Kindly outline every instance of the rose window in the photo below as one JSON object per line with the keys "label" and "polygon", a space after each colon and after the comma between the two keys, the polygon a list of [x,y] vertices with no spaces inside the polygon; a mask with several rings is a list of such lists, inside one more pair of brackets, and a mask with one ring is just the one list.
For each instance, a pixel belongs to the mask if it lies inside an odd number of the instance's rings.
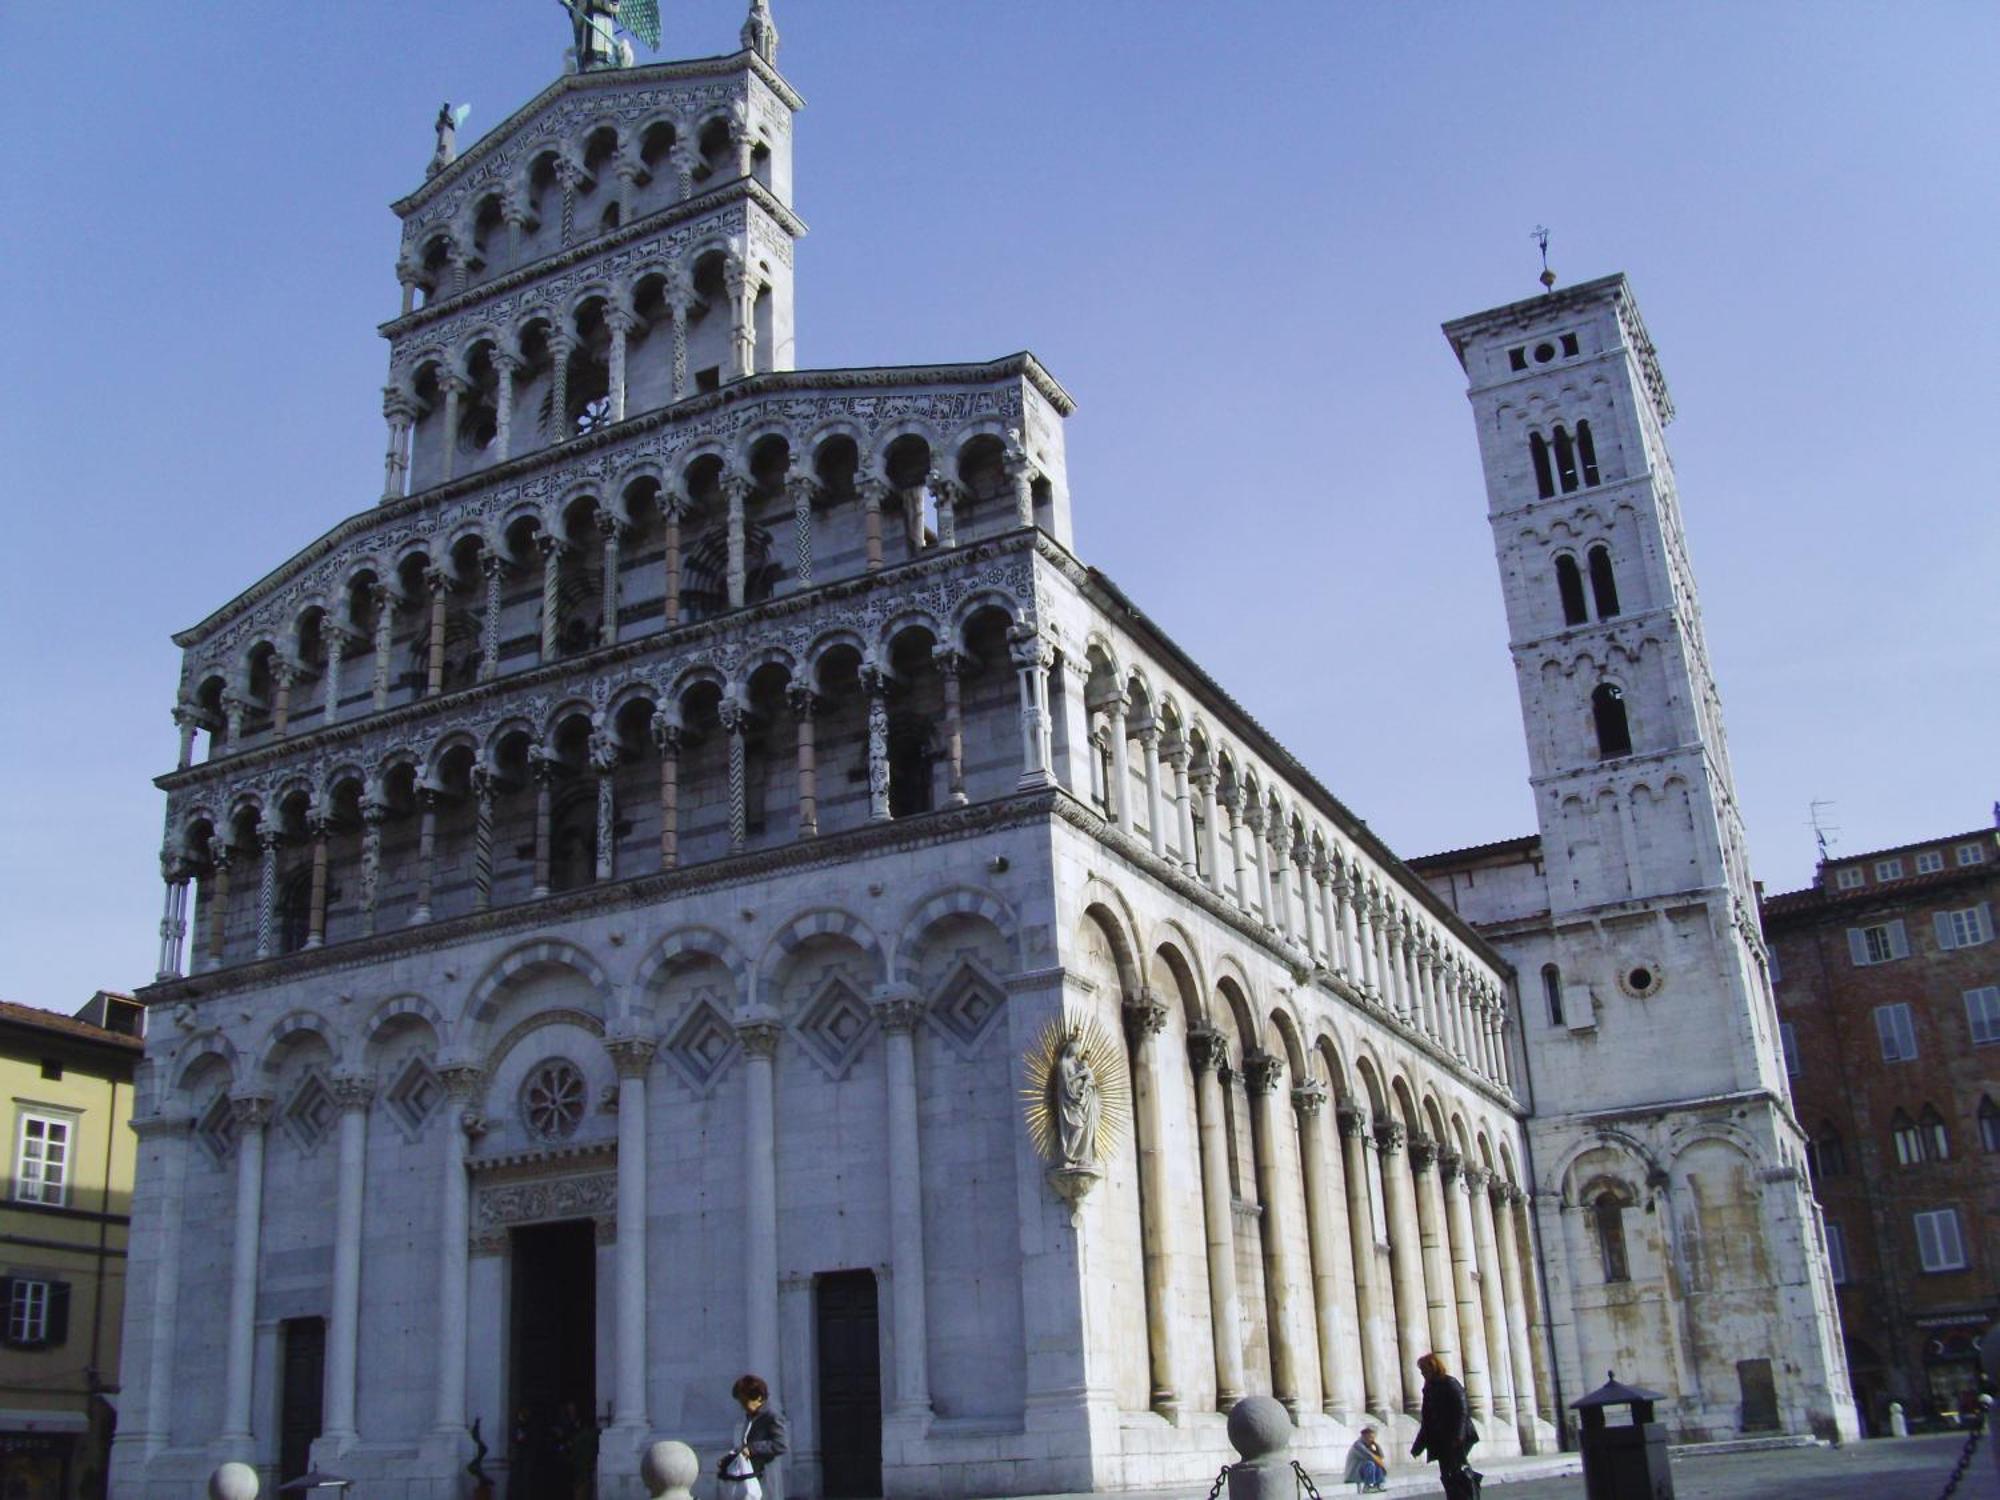
{"label": "rose window", "polygon": [[581,1072],[567,1060],[553,1060],[540,1065],[531,1072],[521,1088],[521,1109],[530,1134],[541,1140],[559,1140],[572,1135],[581,1123],[587,1100],[587,1087]]}

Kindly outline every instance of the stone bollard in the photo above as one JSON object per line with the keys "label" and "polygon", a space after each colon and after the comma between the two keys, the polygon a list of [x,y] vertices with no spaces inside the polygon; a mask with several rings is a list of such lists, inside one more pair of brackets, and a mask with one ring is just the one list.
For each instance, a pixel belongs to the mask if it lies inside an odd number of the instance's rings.
{"label": "stone bollard", "polygon": [[640,1465],[640,1476],[649,1495],[656,1500],[691,1500],[691,1488],[700,1473],[699,1461],[692,1447],[679,1441],[667,1440],[652,1443],[643,1452]]}
{"label": "stone bollard", "polygon": [[1229,1500],[1294,1500],[1296,1484],[1291,1471],[1293,1424],[1284,1406],[1272,1397],[1252,1396],[1238,1401],[1227,1416],[1227,1436],[1243,1460],[1232,1468],[1228,1476]]}
{"label": "stone bollard", "polygon": [[1903,1406],[1899,1401],[1890,1401],[1888,1409],[1889,1436],[1899,1438],[1908,1436],[1908,1429]]}
{"label": "stone bollard", "polygon": [[209,1479],[207,1489],[210,1500],[255,1500],[259,1493],[260,1483],[255,1469],[248,1464],[232,1461],[218,1466]]}

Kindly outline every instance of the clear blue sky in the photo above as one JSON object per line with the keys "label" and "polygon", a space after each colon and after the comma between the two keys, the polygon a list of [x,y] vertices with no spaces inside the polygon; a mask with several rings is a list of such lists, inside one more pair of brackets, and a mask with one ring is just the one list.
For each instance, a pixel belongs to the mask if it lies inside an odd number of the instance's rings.
{"label": "clear blue sky", "polygon": [[[1670,434],[1756,869],[1773,890],[1811,878],[1810,800],[1829,799],[1849,852],[1982,825],[1999,790],[1994,349],[2000,348],[2000,6],[1981,4],[1414,4],[775,0],[785,71],[810,101],[798,129],[800,363],[887,364],[1036,350],[1080,400],[1068,437],[1078,543],[1397,849],[1409,855],[1528,832],[1533,812],[1471,421],[1440,321],[1535,292],[1531,228],[1546,222],[1563,279],[1631,274],[1681,412]],[[468,137],[492,127],[556,75],[567,27],[552,0],[35,4],[0,5],[0,132],[9,156],[0,232],[0,447],[6,542],[0,997],[72,1010],[96,988],[143,984],[154,970],[163,800],[148,778],[173,764],[174,629],[192,624],[378,491],[386,349],[373,328],[396,310],[394,198],[419,183],[439,100],[472,101]],[[743,0],[663,0],[666,56],[734,51]]]}

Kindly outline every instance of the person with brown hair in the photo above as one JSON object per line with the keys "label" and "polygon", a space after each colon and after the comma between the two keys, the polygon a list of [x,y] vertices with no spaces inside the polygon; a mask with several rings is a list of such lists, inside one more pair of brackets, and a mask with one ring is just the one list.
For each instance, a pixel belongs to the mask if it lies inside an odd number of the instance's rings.
{"label": "person with brown hair", "polygon": [[1413,1458],[1428,1453],[1430,1460],[1438,1464],[1446,1500],[1478,1500],[1482,1475],[1467,1465],[1467,1456],[1480,1437],[1471,1419],[1465,1390],[1458,1380],[1450,1376],[1441,1357],[1428,1352],[1417,1361],[1424,1380],[1419,1430],[1410,1451]]}
{"label": "person with brown hair", "polygon": [[717,1468],[723,1500],[763,1500],[762,1476],[767,1467],[786,1452],[787,1427],[781,1413],[770,1403],[768,1383],[754,1374],[744,1374],[733,1383],[731,1395],[743,1409],[746,1420],[739,1444],[724,1455]]}

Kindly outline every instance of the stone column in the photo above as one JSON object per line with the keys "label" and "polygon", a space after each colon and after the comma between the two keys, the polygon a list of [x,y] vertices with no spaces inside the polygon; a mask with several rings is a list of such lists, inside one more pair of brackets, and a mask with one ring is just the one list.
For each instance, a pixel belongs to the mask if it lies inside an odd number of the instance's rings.
{"label": "stone column", "polygon": [[1253,803],[1246,808],[1244,821],[1251,833],[1251,849],[1258,880],[1258,892],[1264,924],[1268,928],[1276,928],[1278,924],[1273,899],[1271,874],[1264,836],[1267,811],[1261,803]]}
{"label": "stone column", "polygon": [[374,711],[381,712],[388,707],[391,683],[390,674],[396,595],[387,584],[377,582],[370,587],[370,597],[375,611],[372,646],[372,704]]}
{"label": "stone column", "polygon": [[1168,1209],[1169,1191],[1157,1040],[1166,1023],[1169,1007],[1150,989],[1124,1001],[1123,1014],[1130,1058],[1134,1134],[1138,1160],[1141,1245],[1149,1357],[1151,1409],[1174,1421],[1180,1405],[1175,1382],[1174,1319],[1169,1305],[1174,1226]]}
{"label": "stone column", "polygon": [[933,659],[941,676],[944,697],[948,800],[951,806],[965,806],[968,800],[965,788],[963,718],[961,688],[961,676],[965,658],[955,647],[940,645],[933,649]]}
{"label": "stone column", "polygon": [[522,361],[514,354],[497,350],[492,356],[492,365],[496,376],[495,397],[496,408],[495,463],[506,463],[511,457],[515,379],[522,367]]}
{"label": "stone column", "polygon": [[195,739],[203,720],[198,709],[191,705],[183,703],[176,705],[171,714],[178,733],[178,757],[177,768],[185,770],[192,764]]}
{"label": "stone column", "polygon": [[603,545],[602,617],[599,630],[599,640],[602,645],[615,645],[618,638],[621,592],[620,571],[623,524],[615,513],[609,510],[599,510],[596,518]]}
{"label": "stone column", "polygon": [[569,410],[569,363],[575,347],[574,341],[565,331],[550,335],[546,343],[551,362],[551,396],[550,409],[552,428],[551,445],[559,445],[570,440],[575,434]]}
{"label": "stone column", "polygon": [[754,301],[756,290],[745,267],[732,261],[724,267],[725,286],[729,304],[732,378],[745,378],[755,373],[756,339],[754,321]]}
{"label": "stone column", "polygon": [[929,485],[936,501],[938,524],[937,545],[942,549],[949,550],[957,548],[956,524],[959,506],[966,495],[962,485],[933,471],[929,478]]}
{"label": "stone column", "polygon": [[1321,939],[1325,952],[1324,965],[1331,972],[1343,972],[1342,937],[1335,913],[1333,888],[1334,881],[1331,865],[1322,851],[1312,867],[1312,877],[1321,919]]}
{"label": "stone column", "polygon": [[1376,996],[1377,988],[1373,965],[1374,944],[1369,919],[1369,910],[1365,891],[1358,873],[1350,871],[1348,876],[1350,901],[1349,909],[1355,932],[1354,953],[1357,961],[1354,973],[1357,984],[1364,994]]}
{"label": "stone column", "polygon": [[611,422],[623,422],[627,411],[627,377],[628,337],[635,323],[633,314],[621,306],[613,306],[606,309],[606,320],[609,336],[608,365],[608,399]]}
{"label": "stone column", "polygon": [[1195,878],[1198,873],[1194,839],[1190,780],[1189,775],[1191,755],[1185,735],[1178,735],[1169,753],[1169,764],[1173,773],[1175,813],[1180,867],[1188,878]]}
{"label": "stone column", "polygon": [[475,766],[471,773],[471,784],[475,805],[474,859],[473,863],[474,911],[484,911],[490,908],[492,899],[496,780],[494,773],[483,766]]}
{"label": "stone column", "polygon": [[449,482],[456,477],[457,449],[464,395],[467,389],[466,381],[455,372],[448,371],[440,376],[439,383],[444,399],[444,408],[440,438],[441,457],[440,474],[443,482]]}
{"label": "stone column", "polygon": [[1345,871],[1338,863],[1331,866],[1329,889],[1333,905],[1338,969],[1352,981],[1357,972],[1356,947],[1352,911],[1347,900],[1348,890]]}
{"label": "stone column", "polygon": [[688,327],[694,299],[691,287],[681,287],[670,293],[668,304],[672,320],[671,383],[672,401],[679,402],[690,394],[690,379],[688,337]]}
{"label": "stone column", "polygon": [[1246,884],[1242,833],[1245,819],[1245,799],[1240,783],[1231,793],[1226,804],[1229,820],[1229,839],[1232,864],[1232,892],[1236,906],[1247,914],[1250,908]]}
{"label": "stone column", "polygon": [[260,1254],[262,1185],[265,1133],[273,1102],[267,1095],[233,1094],[229,1102],[235,1120],[236,1183],[228,1325],[224,1375],[225,1395],[220,1445],[245,1456],[252,1441],[252,1402],[256,1307]]}
{"label": "stone column", "polygon": [[727,596],[729,607],[735,610],[744,606],[746,599],[746,566],[745,543],[746,504],[753,487],[749,479],[741,475],[732,474],[724,476],[721,484],[727,505]]}
{"label": "stone column", "polygon": [[746,1062],[746,1222],[742,1248],[746,1274],[746,1320],[748,1364],[776,1388],[779,1379],[777,1233],[775,1165],[774,1056],[782,1029],[775,1020],[757,1019],[738,1024]]}
{"label": "stone column", "polygon": [[1152,851],[1158,857],[1165,858],[1165,833],[1160,768],[1160,749],[1161,731],[1156,718],[1150,718],[1138,731],[1146,789],[1146,804],[1148,840]]}
{"label": "stone column", "polygon": [[619,747],[615,734],[597,729],[590,737],[587,748],[588,760],[595,779],[596,803],[596,839],[594,878],[599,882],[609,882],[615,875],[616,833],[615,773],[620,759]]}
{"label": "stone column", "polygon": [[681,614],[682,561],[681,556],[681,525],[692,504],[684,495],[662,490],[659,498],[661,507],[664,543],[665,584],[663,600],[663,620],[666,628],[671,629],[679,623]]}
{"label": "stone column", "polygon": [[308,829],[312,844],[312,858],[307,937],[304,945],[308,950],[324,946],[327,915],[328,885],[328,862],[331,819],[325,814],[316,811],[308,815]]}
{"label": "stone column", "polygon": [[165,903],[159,931],[161,942],[156,980],[166,980],[181,976],[182,949],[187,930],[187,897],[193,869],[186,859],[178,855],[163,851],[161,858],[162,875],[165,885]]}
{"label": "stone column", "polygon": [[242,696],[232,692],[225,692],[222,699],[226,741],[232,751],[240,750],[249,704]]}
{"label": "stone column", "polygon": [[857,475],[856,486],[863,506],[865,571],[878,571],[883,565],[883,548],[881,514],[882,503],[887,494],[887,484],[871,476]]}
{"label": "stone column", "polygon": [[281,830],[259,826],[257,840],[260,853],[256,957],[262,959],[270,957],[274,951],[274,923],[278,866],[278,852],[285,840]]}
{"label": "stone column", "polygon": [[502,556],[490,550],[483,553],[480,559],[480,568],[483,580],[483,600],[480,619],[481,652],[477,675],[478,681],[487,682],[497,676],[499,665],[502,590],[506,564]]}
{"label": "stone column", "polygon": [[171,1446],[173,1377],[178,1362],[176,1345],[183,1202],[188,1143],[192,1122],[186,1115],[161,1113],[134,1118],[130,1127],[139,1138],[141,1152],[150,1150],[158,1171],[140,1170],[139,1181],[146,1205],[136,1213],[142,1225],[151,1225],[154,1236],[146,1377],[140,1417],[132,1426],[149,1458]]}
{"label": "stone column", "polygon": [[360,815],[363,823],[360,881],[361,926],[363,936],[372,936],[375,932],[381,873],[383,828],[389,814],[389,807],[372,791],[363,796],[360,805]]}
{"label": "stone column", "polygon": [[1405,1127],[1394,1120],[1377,1120],[1375,1131],[1386,1209],[1388,1213],[1391,1273],[1404,1410],[1413,1417],[1420,1413],[1423,1384],[1414,1364],[1418,1354],[1433,1350],[1426,1310],[1426,1294],[1421,1235],[1415,1183],[1404,1153]]}
{"label": "stone column", "polygon": [[813,580],[812,507],[819,483],[811,472],[795,468],[785,479],[785,492],[793,507],[795,554],[794,576],[799,586],[809,585]]}
{"label": "stone column", "polygon": [[1343,1094],[1335,1114],[1340,1135],[1347,1200],[1347,1224],[1353,1280],[1365,1409],[1386,1424],[1398,1409],[1399,1386],[1389,1345],[1393,1329],[1393,1298],[1386,1298],[1377,1274],[1365,1138],[1365,1116],[1354,1100]]}
{"label": "stone column", "polygon": [[560,538],[545,532],[537,536],[536,544],[542,558],[540,640],[540,660],[544,663],[555,661],[559,650],[561,561],[568,551],[566,543]]}
{"label": "stone column", "polygon": [[1314,925],[1315,889],[1311,868],[1309,846],[1302,832],[1293,848],[1293,867],[1297,873],[1298,892],[1299,938],[1308,960],[1316,964],[1320,960]]}
{"label": "stone column", "polygon": [[700,164],[700,156],[690,141],[677,141],[668,158],[676,172],[678,201],[684,201],[693,195],[693,172]]}
{"label": "stone column", "polygon": [[1462,1378],[1475,1419],[1491,1421],[1493,1414],[1484,1321],[1474,1277],[1476,1262],[1468,1195],[1470,1184],[1460,1179],[1462,1160],[1457,1152],[1444,1148],[1438,1155],[1437,1172],[1445,1209],[1451,1281],[1456,1305],[1456,1332],[1461,1352]]}
{"label": "stone column", "polygon": [[1051,738],[1046,699],[1046,674],[1053,658],[1033,627],[1014,626],[1009,631],[1010,656],[1019,676],[1023,754],[1023,769],[1018,785],[1024,789],[1044,787],[1051,783]]}
{"label": "stone column", "polygon": [[327,657],[323,678],[323,705],[322,725],[330,725],[338,720],[342,693],[342,670],[346,651],[351,642],[351,633],[339,625],[329,625],[322,631]]}
{"label": "stone column", "polygon": [[1003,469],[1013,495],[1016,510],[1017,526],[1034,527],[1033,466],[1020,446],[1018,433],[1010,433],[1010,442],[1003,459]]}
{"label": "stone column", "polygon": [[1371,901],[1371,926],[1375,941],[1376,976],[1382,1004],[1398,1017],[1408,1020],[1399,992],[1399,975],[1392,959],[1401,933],[1393,908],[1377,891]]}
{"label": "stone column", "polygon": [[749,715],[742,705],[725,697],[718,706],[719,721],[727,739],[727,770],[728,824],[732,854],[743,852],[747,839],[747,754],[745,736]]}
{"label": "stone column", "polygon": [[277,740],[288,735],[292,689],[299,670],[295,664],[281,657],[275,657],[271,665],[273,683],[272,734]]}
{"label": "stone column", "polygon": [[1212,769],[1205,768],[1195,774],[1195,784],[1201,796],[1203,808],[1203,835],[1206,846],[1206,883],[1211,892],[1220,895],[1223,889],[1220,870],[1220,836],[1216,790],[1216,777]]}
{"label": "stone column", "polygon": [[893,1355],[892,1417],[925,1418],[932,1412],[927,1367],[927,1279],[925,1267],[917,1084],[915,1076],[914,1033],[924,1010],[914,991],[903,985],[879,991],[873,1006],[885,1039],[892,1281]]}
{"label": "stone column", "polygon": [[866,664],[861,671],[861,684],[868,700],[867,715],[868,737],[868,780],[870,792],[870,819],[875,822],[888,821],[891,816],[890,789],[890,771],[888,761],[888,717],[886,705],[887,675],[881,668]]}
{"label": "stone column", "polygon": [[616,1303],[614,1425],[641,1433],[651,1428],[647,1408],[647,1243],[648,1237],[647,1074],[657,1049],[656,1041],[641,1034],[615,1035],[605,1044],[618,1073]]}
{"label": "stone column", "polygon": [[1267,909],[1267,922],[1283,939],[1290,941],[1295,937],[1292,931],[1287,856],[1289,830],[1281,816],[1267,819],[1266,836],[1262,849],[1262,865],[1266,872],[1271,901]]}
{"label": "stone column", "polygon": [[530,751],[531,772],[536,790],[534,867],[531,899],[545,898],[551,891],[551,853],[553,786],[558,773],[558,763],[544,753]]}
{"label": "stone column", "polygon": [[484,1131],[474,1105],[486,1080],[482,1070],[461,1062],[441,1065],[438,1073],[447,1097],[439,1127],[443,1155],[441,1192],[437,1355],[434,1428],[438,1434],[455,1439],[466,1427],[466,1377],[468,1316],[469,1184],[466,1162],[467,1137]]}
{"label": "stone column", "polygon": [[1483,1167],[1462,1167],[1462,1176],[1470,1201],[1471,1220],[1479,1277],[1478,1300],[1484,1329],[1494,1420],[1510,1428],[1516,1425],[1511,1358],[1502,1289],[1503,1280],[1498,1257],[1489,1194],[1493,1173]]}
{"label": "stone column", "polygon": [[1522,1197],[1519,1189],[1496,1178],[1490,1192],[1505,1317],[1511,1380],[1515,1401],[1515,1421],[1525,1447],[1531,1439],[1541,1386],[1534,1364],[1534,1341],[1530,1334],[1526,1297],[1515,1219]]}
{"label": "stone column", "polygon": [[1450,1369],[1462,1370],[1444,1203],[1437,1167],[1439,1148],[1437,1142],[1425,1134],[1413,1133],[1408,1144],[1421,1249],[1421,1284],[1427,1314],[1428,1348],[1443,1358]]}
{"label": "stone column", "polygon": [[201,894],[199,916],[207,958],[206,968],[212,969],[220,966],[224,957],[227,927],[232,849],[224,837],[217,836],[209,840],[210,877]]}
{"label": "stone column", "polygon": [[332,1079],[332,1090],[339,1109],[332,1288],[325,1357],[325,1437],[343,1449],[358,1440],[356,1421],[357,1364],[368,1113],[376,1087],[371,1077],[342,1072]]}
{"label": "stone column", "polygon": [[416,899],[409,921],[410,925],[428,924],[432,919],[432,899],[435,874],[435,859],[437,812],[442,790],[434,786],[420,783],[415,790],[419,809],[419,838]]}
{"label": "stone column", "polygon": [[1278,1143],[1279,1118],[1274,1100],[1285,1066],[1282,1059],[1269,1053],[1253,1052],[1246,1055],[1244,1065],[1257,1170],[1257,1186],[1262,1208],[1262,1243],[1269,1338],[1274,1394],[1297,1421],[1299,1412],[1298,1362],[1293,1331],[1293,1304],[1296,1284],[1291,1262],[1290,1239],[1292,1206],[1289,1184],[1280,1170]]}
{"label": "stone column", "polygon": [[662,870],[676,868],[678,861],[678,772],[683,728],[674,718],[657,709],[651,722],[654,741],[660,756],[659,804],[660,810],[660,856]]}
{"label": "stone column", "polygon": [[1227,1061],[1226,1035],[1211,1025],[1200,1022],[1189,1029],[1188,1045],[1195,1085],[1211,1322],[1218,1409],[1226,1413],[1244,1394],[1234,1247],[1233,1207],[1229,1176],[1226,1119],[1220,1074]]}
{"label": "stone column", "polygon": [[1130,775],[1126,717],[1128,703],[1123,693],[1108,697],[1100,706],[1105,717],[1111,755],[1110,787],[1107,802],[1110,821],[1116,827],[1128,833],[1132,831],[1132,820],[1129,806]]}
{"label": "stone column", "polygon": [[384,486],[381,499],[385,502],[404,496],[409,470],[409,445],[417,408],[413,399],[395,387],[386,387],[384,391],[383,411],[387,426],[387,448],[385,457]]}
{"label": "stone column", "polygon": [[1359,1349],[1355,1328],[1353,1274],[1345,1223],[1346,1211],[1339,1163],[1329,1168],[1330,1145],[1325,1114],[1329,1093],[1324,1083],[1312,1078],[1292,1089],[1292,1102],[1299,1121],[1299,1137],[1322,1393],[1322,1410],[1345,1424],[1352,1422],[1362,1406],[1361,1372],[1357,1360]]}
{"label": "stone column", "polygon": [[797,826],[797,836],[803,839],[816,837],[818,833],[817,811],[815,719],[820,700],[808,684],[795,681],[787,687],[787,698],[796,724]]}

